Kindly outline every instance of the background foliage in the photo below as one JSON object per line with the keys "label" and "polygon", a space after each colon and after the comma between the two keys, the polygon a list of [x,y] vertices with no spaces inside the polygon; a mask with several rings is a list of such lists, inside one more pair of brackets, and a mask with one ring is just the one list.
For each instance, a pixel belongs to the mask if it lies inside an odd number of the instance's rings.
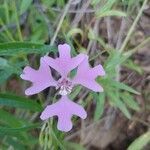
{"label": "background foliage", "polygon": [[[25,150],[44,149],[65,150],[102,149],[106,149],[112,146],[115,149],[119,149],[140,150],[150,142],[150,138],[148,113],[150,109],[149,100],[149,89],[148,75],[150,62],[146,62],[146,66],[141,65],[143,61],[138,59],[138,63],[136,63],[136,54],[140,54],[147,61],[149,55],[148,51],[150,39],[150,30],[147,25],[150,23],[149,12],[150,6],[148,0],[78,0],[74,1],[58,0],[0,0],[0,88],[1,92],[0,97],[0,149],[5,150]],[[92,66],[100,63],[104,66],[106,73],[106,77],[96,79],[104,88],[104,93],[94,93],[86,89],[79,86],[74,89],[70,97],[84,106],[88,113],[88,119],[80,122],[76,117],[73,121],[75,125],[74,129],[68,133],[59,132],[56,128],[56,119],[48,121],[50,122],[43,123],[39,118],[40,113],[46,105],[52,103],[53,99],[57,99],[54,95],[55,91],[47,88],[44,92],[29,98],[24,95],[24,91],[29,84],[21,80],[19,76],[22,72],[22,68],[28,64],[35,68],[39,68],[39,58],[49,52],[51,56],[57,56],[57,44],[66,42],[72,46],[72,54],[75,55],[80,52],[87,53],[90,57],[90,62]],[[117,141],[124,147],[115,147],[115,143],[122,134],[125,139]],[[133,128],[140,130],[137,134],[133,132]],[[140,22],[147,20],[144,25]],[[129,136],[130,131],[135,134]],[[95,144],[98,139],[100,144]],[[137,83],[140,78],[143,81]],[[112,131],[115,136],[111,137]],[[108,139],[108,134],[111,139]],[[108,140],[106,143],[103,141]]]}

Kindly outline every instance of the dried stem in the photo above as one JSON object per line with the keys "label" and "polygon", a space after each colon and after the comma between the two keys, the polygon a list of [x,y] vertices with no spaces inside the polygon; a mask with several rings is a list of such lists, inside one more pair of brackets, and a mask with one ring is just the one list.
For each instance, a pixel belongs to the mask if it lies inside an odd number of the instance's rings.
{"label": "dried stem", "polygon": [[77,14],[76,15],[73,21],[71,26],[73,27],[77,27],[78,24],[82,18],[84,14],[84,13],[90,4],[91,2],[91,0],[87,0],[86,3],[84,3],[80,11],[83,13]]}
{"label": "dried stem", "polygon": [[131,35],[133,32],[135,28],[137,23],[139,20],[141,16],[145,6],[148,0],[144,0],[143,4],[137,16],[129,30],[129,31],[120,49],[120,52],[123,52],[129,40]]}
{"label": "dried stem", "polygon": [[[71,4],[72,0],[69,0],[64,9],[64,11],[59,22],[53,37],[50,43],[50,45],[53,45],[58,33],[60,29],[64,19],[68,11]],[[48,54],[47,53],[47,55],[48,55]]]}

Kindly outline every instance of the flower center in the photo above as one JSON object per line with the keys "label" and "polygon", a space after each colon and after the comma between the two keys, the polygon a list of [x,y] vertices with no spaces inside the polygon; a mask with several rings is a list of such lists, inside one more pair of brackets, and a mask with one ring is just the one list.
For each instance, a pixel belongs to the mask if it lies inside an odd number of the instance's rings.
{"label": "flower center", "polygon": [[60,79],[58,82],[57,87],[56,85],[56,89],[59,89],[59,94],[64,95],[70,94],[72,90],[73,87],[72,82],[67,79]]}

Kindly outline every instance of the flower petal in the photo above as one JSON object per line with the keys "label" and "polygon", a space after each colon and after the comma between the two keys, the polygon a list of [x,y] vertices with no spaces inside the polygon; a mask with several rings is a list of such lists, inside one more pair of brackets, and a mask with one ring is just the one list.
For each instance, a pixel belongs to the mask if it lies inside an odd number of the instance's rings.
{"label": "flower petal", "polygon": [[54,104],[50,105],[49,105],[45,108],[40,117],[42,120],[46,120],[50,118],[50,117],[57,116],[58,113],[61,106],[59,101]]}
{"label": "flower petal", "polygon": [[57,126],[59,130],[66,132],[71,130],[72,128],[72,124],[71,119],[73,115],[76,115],[82,118],[83,119],[85,119],[87,115],[87,114],[83,107],[75,103],[70,100],[69,100],[67,96],[62,96],[60,100],[54,104],[47,106],[43,112],[42,113],[40,117],[43,120],[45,120],[49,118],[50,117],[54,116],[58,116],[58,124]]}
{"label": "flower petal", "polygon": [[97,76],[104,76],[105,74],[105,72],[102,66],[100,65],[97,66],[93,68],[90,68],[88,61],[88,57],[86,57],[83,61],[78,67],[77,73],[75,77],[73,78],[72,82],[75,84],[80,84],[96,92],[102,92],[103,90],[103,89],[95,80]]}
{"label": "flower petal", "polygon": [[20,76],[22,79],[27,80],[33,83],[31,87],[27,89],[26,88],[25,94],[28,95],[32,95],[38,93],[43,90],[50,86],[56,86],[56,82],[53,78],[51,74],[50,68],[49,67],[45,62],[42,57],[40,61],[40,66],[39,70],[35,70],[32,68],[28,66],[25,67],[22,74]]}
{"label": "flower petal", "polygon": [[57,126],[58,130],[62,131],[67,132],[71,130],[73,125],[72,126],[71,117],[69,114],[68,117],[66,113],[65,117],[63,116],[59,116],[58,121],[58,122]]}
{"label": "flower petal", "polygon": [[52,58],[47,56],[44,56],[44,60],[46,61],[48,65],[60,73],[62,77],[67,77],[68,73],[75,68],[84,60],[85,56],[85,54],[80,54],[75,57],[71,58],[70,52],[71,50],[70,46],[67,44],[63,44],[58,46],[59,52],[59,57],[55,59]]}

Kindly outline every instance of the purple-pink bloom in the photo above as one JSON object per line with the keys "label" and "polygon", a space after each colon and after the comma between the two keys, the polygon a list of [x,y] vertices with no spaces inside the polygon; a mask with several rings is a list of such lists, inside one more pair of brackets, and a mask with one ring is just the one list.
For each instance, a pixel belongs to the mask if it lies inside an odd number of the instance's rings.
{"label": "purple-pink bloom", "polygon": [[[59,93],[62,95],[66,95],[70,93],[74,85],[80,84],[96,92],[102,92],[103,90],[103,88],[94,80],[99,76],[104,76],[105,74],[105,72],[102,66],[100,65],[97,66],[93,68],[90,68],[88,61],[88,56],[84,54],[80,54],[73,58],[71,58],[70,51],[70,46],[66,44],[64,44],[58,46],[59,52],[59,58],[54,59],[48,56],[44,56],[43,60],[51,67],[60,73],[61,77],[58,81],[57,88],[61,88],[60,89]],[[77,73],[73,79],[71,79],[68,77],[70,72],[74,69],[76,68],[77,66]]]}
{"label": "purple-pink bloom", "polygon": [[57,127],[59,130],[67,132],[68,131],[72,129],[72,124],[71,119],[73,115],[76,115],[83,119],[85,119],[87,115],[87,114],[83,107],[75,103],[70,100],[69,100],[67,96],[62,96],[60,100],[57,102],[51,105],[48,105],[42,113],[40,117],[43,120],[45,120],[49,118],[50,117],[57,116],[58,118],[58,122]]}
{"label": "purple-pink bloom", "polygon": [[[68,100],[65,96],[71,93],[73,87],[78,84],[82,85],[96,92],[102,92],[103,88],[96,82],[96,78],[99,76],[104,76],[105,72],[102,66],[100,65],[97,66],[93,68],[91,68],[88,62],[88,56],[85,54],[80,54],[75,57],[71,57],[71,49],[69,45],[67,44],[63,44],[58,46],[59,53],[59,57],[54,59],[48,56],[45,56],[41,58],[40,62],[40,66],[38,70],[35,70],[28,66],[24,68],[23,73],[21,76],[22,79],[32,82],[32,86],[27,89],[26,88],[25,94],[28,95],[32,95],[40,92],[48,87],[53,86],[57,88],[55,89],[59,89],[59,94],[63,95],[61,99],[56,103],[52,105],[46,107],[41,116],[41,119],[44,120],[57,114],[58,118],[58,129],[65,131],[67,131],[72,128],[71,120],[71,116],[74,114],[81,117],[82,118],[86,118],[81,116],[81,114],[77,114],[77,110],[80,108],[81,111],[81,105],[79,108],[77,104],[76,104]],[[61,77],[58,81],[54,80],[54,79],[51,74],[50,67],[54,69],[59,73],[60,73]],[[77,68],[77,72],[75,76],[71,79],[69,76],[71,71]],[[65,122],[69,125],[64,126],[63,122]],[[48,112],[52,112],[54,113],[52,116],[52,113],[46,113]],[[67,110],[64,110],[66,106]],[[69,111],[71,107],[72,111]],[[83,113],[84,108],[81,112]],[[59,110],[59,113],[56,111],[57,110]]]}

